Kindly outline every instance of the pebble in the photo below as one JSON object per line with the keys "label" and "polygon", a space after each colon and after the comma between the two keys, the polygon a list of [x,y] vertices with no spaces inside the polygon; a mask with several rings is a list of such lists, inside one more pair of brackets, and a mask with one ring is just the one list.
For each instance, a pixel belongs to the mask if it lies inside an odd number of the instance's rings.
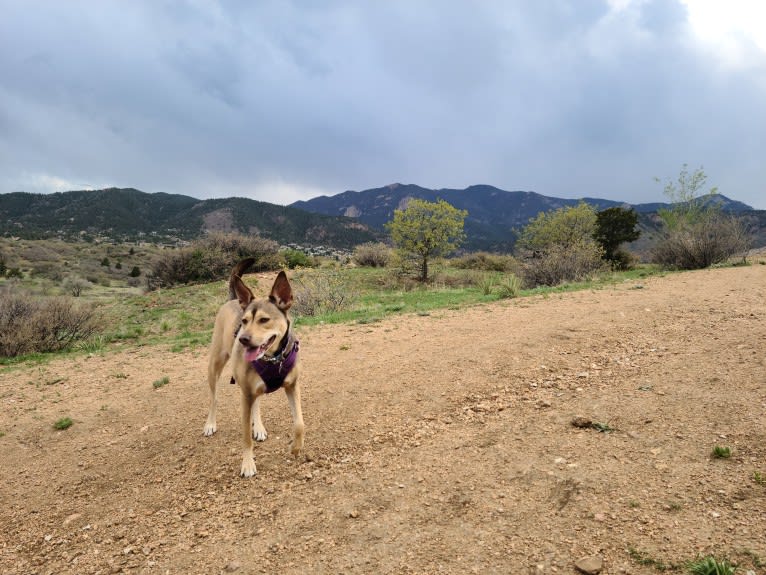
{"label": "pebble", "polygon": [[599,556],[590,556],[579,560],[574,564],[577,570],[588,575],[597,575],[603,568],[603,559]]}
{"label": "pebble", "polygon": [[230,562],[224,567],[224,571],[228,573],[230,573],[234,572],[238,570],[242,567],[241,563],[235,560]]}

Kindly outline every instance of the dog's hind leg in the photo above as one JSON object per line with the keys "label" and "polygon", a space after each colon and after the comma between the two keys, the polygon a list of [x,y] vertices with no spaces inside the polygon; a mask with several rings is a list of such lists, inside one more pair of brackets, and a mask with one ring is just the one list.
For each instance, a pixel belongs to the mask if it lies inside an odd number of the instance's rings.
{"label": "dog's hind leg", "polygon": [[216,392],[217,383],[221,372],[229,357],[229,353],[215,353],[211,352],[210,358],[208,364],[208,383],[210,391],[210,404],[208,416],[203,430],[204,436],[210,436],[214,434],[217,428],[216,421],[216,409],[217,405]]}
{"label": "dog's hind leg", "polygon": [[264,441],[267,439],[268,435],[267,431],[262,421],[260,408],[261,396],[255,398],[252,409],[252,417],[253,427],[252,431],[253,437],[256,441]]}
{"label": "dog's hind leg", "polygon": [[293,436],[290,450],[292,455],[298,455],[303,448],[304,436],[304,425],[301,404],[300,389],[297,382],[290,386],[286,386],[285,389],[293,421]]}

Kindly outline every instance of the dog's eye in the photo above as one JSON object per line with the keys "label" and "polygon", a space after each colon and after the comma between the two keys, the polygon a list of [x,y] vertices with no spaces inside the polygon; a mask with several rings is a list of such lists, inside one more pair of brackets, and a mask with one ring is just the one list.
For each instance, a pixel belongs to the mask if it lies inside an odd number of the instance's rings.
{"label": "dog's eye", "polygon": [[258,319],[258,322],[261,324],[265,324],[269,322],[270,320],[270,318],[266,317],[262,317]]}
{"label": "dog's eye", "polygon": [[243,318],[241,321],[242,326],[243,325],[247,325],[247,324],[249,320],[247,318]]}

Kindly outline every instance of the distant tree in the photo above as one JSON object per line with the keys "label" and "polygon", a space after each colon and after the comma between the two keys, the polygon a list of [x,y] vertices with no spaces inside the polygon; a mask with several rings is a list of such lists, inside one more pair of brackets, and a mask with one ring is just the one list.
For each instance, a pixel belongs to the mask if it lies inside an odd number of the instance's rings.
{"label": "distant tree", "polygon": [[115,265],[115,269],[119,269],[118,270],[122,269],[122,265],[120,261],[117,261]]}
{"label": "distant tree", "polygon": [[109,257],[104,257],[101,262],[100,265],[105,267],[109,267],[110,266],[110,262],[108,258]]}
{"label": "distant tree", "polygon": [[633,208],[611,207],[596,213],[596,229],[594,233],[594,238],[604,250],[604,258],[611,264],[614,269],[625,269],[629,266],[630,258],[628,254],[620,249],[620,244],[633,241],[639,238],[641,232],[636,228],[638,221],[638,215]]}
{"label": "distant tree", "polygon": [[135,254],[135,251],[133,247],[131,247],[129,251],[129,255],[131,255],[131,256]]}
{"label": "distant tree", "polygon": [[522,271],[526,284],[531,286],[544,285],[557,285],[564,282],[581,280],[604,268],[603,250],[594,238],[596,227],[596,213],[592,206],[582,202],[578,206],[561,208],[554,211],[541,213],[530,221],[520,234],[517,243],[517,253],[523,262]]}
{"label": "distant tree", "polygon": [[130,277],[139,277],[141,274],[139,267],[135,266],[131,269],[131,270],[129,274]]}
{"label": "distant tree", "polygon": [[531,219],[526,227],[521,231],[517,243],[517,247],[533,254],[543,255],[553,247],[567,249],[583,242],[592,242],[596,227],[596,213],[592,206],[582,202],[576,206],[562,208],[552,211],[539,213],[536,217]]}
{"label": "distant tree", "polygon": [[0,277],[4,277],[6,273],[7,269],[6,261],[4,256],[0,255]]}
{"label": "distant tree", "polygon": [[429,262],[435,257],[446,255],[457,249],[465,237],[463,229],[467,211],[457,209],[445,201],[431,202],[413,198],[404,210],[395,210],[393,219],[386,224],[396,250],[404,257],[414,257],[418,259],[420,268],[419,279],[424,282],[428,279]]}
{"label": "distant tree", "polygon": [[75,276],[67,276],[62,283],[62,288],[70,293],[74,297],[80,297],[83,291],[91,288],[91,283],[82,278]]}
{"label": "distant tree", "polygon": [[676,182],[668,181],[664,188],[664,193],[672,202],[670,208],[658,210],[663,226],[659,240],[655,243],[652,253],[652,260],[665,267],[680,269],[702,269],[714,264],[723,262],[736,255],[745,255],[751,244],[752,239],[743,221],[733,215],[724,213],[715,198],[718,189],[714,187],[707,192],[703,191],[707,178],[701,166],[690,173],[685,163],[681,169]]}

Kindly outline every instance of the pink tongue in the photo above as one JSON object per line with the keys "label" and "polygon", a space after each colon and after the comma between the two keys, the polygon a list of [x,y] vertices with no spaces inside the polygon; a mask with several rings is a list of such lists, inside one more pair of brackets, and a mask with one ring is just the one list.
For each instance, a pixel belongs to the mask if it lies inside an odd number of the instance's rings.
{"label": "pink tongue", "polygon": [[246,350],[245,357],[246,361],[251,362],[256,360],[260,358],[265,352],[266,345],[255,348],[250,348]]}

